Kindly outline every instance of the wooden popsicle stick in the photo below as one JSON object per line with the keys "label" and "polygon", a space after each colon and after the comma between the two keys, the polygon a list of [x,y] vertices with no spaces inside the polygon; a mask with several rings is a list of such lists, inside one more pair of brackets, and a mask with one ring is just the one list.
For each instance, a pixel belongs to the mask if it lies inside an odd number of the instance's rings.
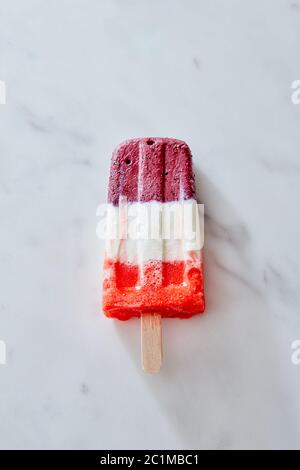
{"label": "wooden popsicle stick", "polygon": [[156,373],[160,370],[162,363],[162,340],[161,317],[160,315],[152,314],[146,315],[141,315],[141,342],[142,362],[142,366],[145,372],[152,373]]}

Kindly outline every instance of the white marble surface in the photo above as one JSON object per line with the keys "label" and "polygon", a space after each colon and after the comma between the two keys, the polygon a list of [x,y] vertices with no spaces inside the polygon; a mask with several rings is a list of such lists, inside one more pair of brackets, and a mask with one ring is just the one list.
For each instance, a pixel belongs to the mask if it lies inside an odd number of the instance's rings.
{"label": "white marble surface", "polygon": [[[291,341],[300,338],[300,229],[299,214],[300,192],[300,107],[291,103],[291,83],[300,78],[300,0],[175,0],[0,0],[0,79],[7,81],[7,105],[0,105],[0,338],[7,344],[7,364],[0,367],[0,448],[125,448],[300,448],[300,366],[291,364]],[[101,313],[101,281],[102,245],[95,235],[97,203],[105,201],[110,155],[113,147],[125,138],[148,135],[176,137],[187,141],[193,152],[200,192],[207,213],[205,254],[207,313],[188,321],[164,320],[165,367],[158,376],[147,376],[140,369],[139,320],[123,323],[107,320]]]}

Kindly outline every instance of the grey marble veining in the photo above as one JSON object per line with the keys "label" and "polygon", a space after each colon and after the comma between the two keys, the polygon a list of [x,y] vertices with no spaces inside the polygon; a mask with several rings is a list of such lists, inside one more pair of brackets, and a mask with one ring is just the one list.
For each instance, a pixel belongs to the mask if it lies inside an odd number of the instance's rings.
{"label": "grey marble veining", "polygon": [[[228,1],[134,0],[54,0],[2,0],[0,6],[0,79],[6,81],[7,93],[6,105],[0,105],[0,340],[6,341],[7,365],[0,365],[0,448],[84,448],[197,448],[216,449],[263,448],[300,448],[300,366],[291,362],[293,340],[300,339],[300,252],[299,189],[300,105],[291,103],[292,81],[300,79],[300,1],[281,0]],[[115,145],[127,138],[147,135],[175,137],[187,141],[193,153],[199,198],[205,205],[205,277],[207,312],[188,321],[163,320],[164,348],[164,367],[158,376],[145,376],[140,367],[139,320],[122,323],[108,320],[101,313],[101,277],[103,246],[96,236],[96,206],[105,201],[110,156]]]}

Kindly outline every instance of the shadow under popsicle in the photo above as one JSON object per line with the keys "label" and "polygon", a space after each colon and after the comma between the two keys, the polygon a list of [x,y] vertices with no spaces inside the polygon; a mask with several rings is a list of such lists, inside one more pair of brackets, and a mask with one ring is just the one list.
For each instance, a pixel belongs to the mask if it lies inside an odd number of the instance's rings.
{"label": "shadow under popsicle", "polygon": [[[264,380],[265,371],[275,367],[274,342],[268,323],[264,293],[257,282],[253,282],[255,268],[251,262],[251,236],[246,225],[207,177],[195,168],[198,200],[205,205],[204,281],[205,285],[206,309],[205,314],[193,317],[187,321],[175,319],[163,319],[164,362],[161,372],[157,375],[147,375],[140,369],[140,325],[138,320],[121,323],[116,321],[116,329],[127,351],[136,365],[137,374],[145,382],[160,405],[162,413],[176,431],[181,448],[239,448],[243,439],[240,432],[249,425],[249,435],[246,429],[244,438],[250,448],[267,446],[268,424],[272,419],[272,410],[268,405],[261,403],[258,384]],[[263,352],[258,363],[254,357],[250,372],[246,366],[256,349]],[[173,447],[177,444],[166,438],[166,442],[156,442],[159,448]],[[280,387],[280,377],[273,373],[274,387]],[[260,411],[256,421],[252,421],[253,408]],[[232,255],[232,263],[222,256],[228,252]],[[260,426],[261,430],[254,433],[254,429]]]}

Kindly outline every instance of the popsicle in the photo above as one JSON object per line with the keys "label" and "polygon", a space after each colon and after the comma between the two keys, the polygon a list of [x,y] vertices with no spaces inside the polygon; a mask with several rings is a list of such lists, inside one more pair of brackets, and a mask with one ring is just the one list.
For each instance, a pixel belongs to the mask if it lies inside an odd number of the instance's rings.
{"label": "popsicle", "polygon": [[[103,309],[106,316],[122,320],[138,317],[142,317],[142,331],[146,339],[150,330],[150,345],[155,341],[159,343],[160,317],[188,318],[203,312],[205,308],[201,248],[199,244],[199,227],[196,211],[195,239],[183,236],[187,218],[191,223],[192,211],[197,205],[191,153],[186,143],[177,139],[163,138],[140,138],[126,141],[118,146],[112,156],[108,195],[108,203],[109,211],[108,224],[114,224],[119,221],[118,236],[107,240],[104,265],[103,298]],[[139,214],[140,232],[147,226],[146,235],[136,237],[128,236],[128,223],[130,211],[135,214]],[[181,225],[181,234],[178,238],[170,236],[169,226],[171,217],[177,214]],[[173,227],[178,222],[173,219]],[[168,236],[163,233],[165,228]]]}

